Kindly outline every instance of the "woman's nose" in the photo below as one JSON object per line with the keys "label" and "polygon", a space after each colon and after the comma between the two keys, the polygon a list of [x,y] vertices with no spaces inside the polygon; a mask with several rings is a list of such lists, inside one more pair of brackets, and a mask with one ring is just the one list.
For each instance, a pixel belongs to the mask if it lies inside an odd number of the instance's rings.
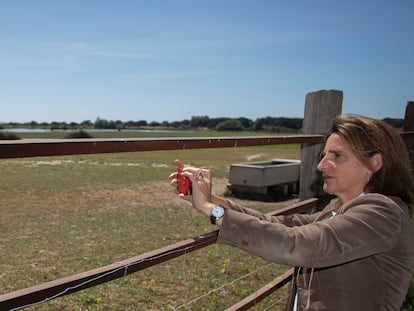
{"label": "woman's nose", "polygon": [[319,162],[316,168],[318,169],[316,170],[323,171],[326,167],[326,161],[325,159],[327,158],[323,157]]}

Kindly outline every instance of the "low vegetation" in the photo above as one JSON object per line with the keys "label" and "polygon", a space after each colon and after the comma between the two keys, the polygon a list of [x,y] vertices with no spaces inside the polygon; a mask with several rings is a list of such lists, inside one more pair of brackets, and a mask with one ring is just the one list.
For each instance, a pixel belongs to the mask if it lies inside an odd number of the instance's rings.
{"label": "low vegetation", "polygon": [[[207,220],[174,194],[167,177],[175,168],[172,160],[179,158],[188,163],[213,169],[215,182],[214,191],[221,193],[225,191],[230,163],[255,159],[259,161],[275,157],[299,158],[299,146],[268,146],[253,148],[169,151],[15,159],[0,160],[0,233],[2,237],[0,244],[0,282],[1,294],[85,271],[116,262],[180,241],[215,230]],[[213,245],[160,265],[102,285],[44,303],[24,310],[176,310],[223,310],[256,290],[286,270],[285,266],[273,264],[269,266],[267,262],[231,247],[222,245]],[[274,309],[283,311],[286,298],[286,290],[282,290],[257,306],[256,310]],[[247,205],[265,211],[273,210],[289,202],[271,203],[244,201]]]}
{"label": "low vegetation", "polygon": [[13,133],[10,133],[6,131],[0,131],[0,140],[19,140],[20,138],[19,136]]}
{"label": "low vegetation", "polygon": [[87,132],[83,130],[78,130],[80,131],[71,132],[66,135],[65,134],[65,138],[69,139],[80,138],[92,138],[92,135]]}

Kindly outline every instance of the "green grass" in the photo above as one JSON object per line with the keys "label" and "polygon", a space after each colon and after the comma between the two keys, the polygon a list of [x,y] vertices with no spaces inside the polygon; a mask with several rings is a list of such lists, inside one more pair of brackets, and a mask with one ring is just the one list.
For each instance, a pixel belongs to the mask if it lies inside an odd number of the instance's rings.
{"label": "green grass", "polygon": [[[0,160],[0,233],[2,237],[0,244],[0,284],[1,294],[82,272],[138,255],[215,229],[208,220],[196,212],[184,201],[176,197],[168,181],[168,176],[175,168],[173,162],[176,157],[187,163],[212,169],[217,184],[226,185],[230,163],[246,162],[250,158],[257,160],[276,158],[299,158],[299,146],[267,146],[260,147],[128,153]],[[213,245],[168,262],[117,280],[33,307],[26,310],[172,310],[224,284],[268,264],[259,258],[246,254],[235,248],[222,245]],[[223,310],[262,286],[285,270],[285,266],[271,266],[179,310]],[[249,201],[245,204],[264,211],[269,211],[284,203],[274,204]],[[286,292],[282,290],[254,310],[262,310],[276,303]],[[278,308],[282,310],[285,299],[281,298]]]}

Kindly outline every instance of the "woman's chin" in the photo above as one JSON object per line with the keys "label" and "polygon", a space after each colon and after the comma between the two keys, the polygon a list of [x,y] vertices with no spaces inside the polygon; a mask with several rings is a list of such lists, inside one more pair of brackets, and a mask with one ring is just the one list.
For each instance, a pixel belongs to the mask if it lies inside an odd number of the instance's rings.
{"label": "woman's chin", "polygon": [[323,191],[328,194],[335,194],[331,191],[333,190],[325,183],[323,187]]}

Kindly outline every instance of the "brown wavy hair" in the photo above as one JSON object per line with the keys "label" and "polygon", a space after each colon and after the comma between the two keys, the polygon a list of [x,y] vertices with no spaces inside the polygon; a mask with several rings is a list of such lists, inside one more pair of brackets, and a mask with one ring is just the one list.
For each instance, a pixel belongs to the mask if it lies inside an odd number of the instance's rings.
{"label": "brown wavy hair", "polygon": [[410,170],[411,165],[409,155],[405,144],[398,132],[386,122],[358,115],[341,115],[336,117],[326,138],[335,133],[344,138],[349,144],[354,154],[362,164],[372,170],[370,158],[376,154],[380,154],[383,160],[383,164],[382,168],[373,174],[366,186],[365,192],[373,192],[382,194],[388,196],[396,196],[401,198],[409,207],[410,216],[412,217],[414,204],[414,180]]}

